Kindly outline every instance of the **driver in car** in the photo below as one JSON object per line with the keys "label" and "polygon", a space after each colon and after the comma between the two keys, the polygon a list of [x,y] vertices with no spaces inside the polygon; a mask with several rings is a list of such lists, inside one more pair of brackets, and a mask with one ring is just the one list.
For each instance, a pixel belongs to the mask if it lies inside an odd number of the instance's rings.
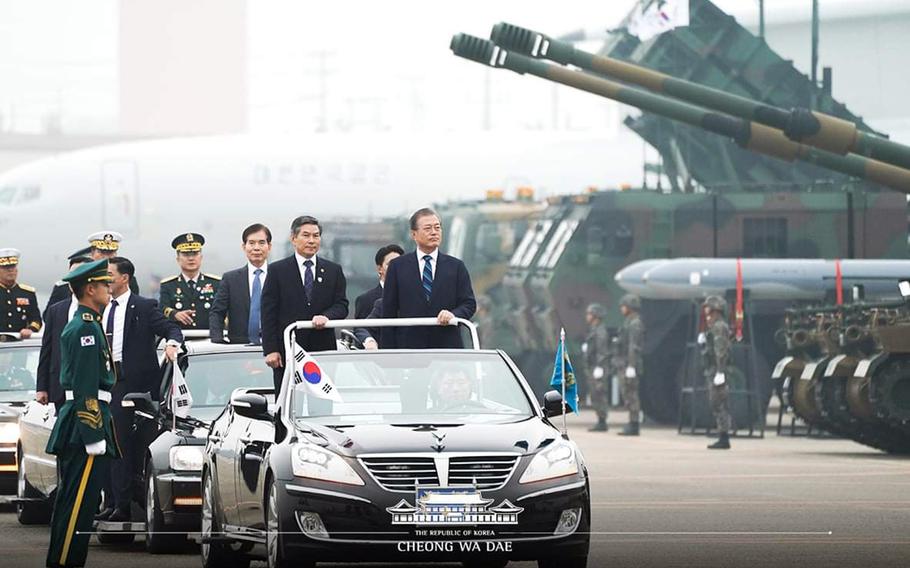
{"label": "driver in car", "polygon": [[[470,375],[464,368],[452,367],[440,371],[434,378],[433,382],[434,408],[443,410],[456,407],[463,406],[472,402],[471,396],[473,392],[473,380]],[[474,401],[473,405],[480,405]]]}

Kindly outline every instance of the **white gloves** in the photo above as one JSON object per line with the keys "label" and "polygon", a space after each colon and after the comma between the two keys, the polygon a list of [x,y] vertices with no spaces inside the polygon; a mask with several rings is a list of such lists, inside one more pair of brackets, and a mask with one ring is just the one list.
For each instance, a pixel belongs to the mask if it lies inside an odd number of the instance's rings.
{"label": "white gloves", "polygon": [[588,351],[589,347],[587,342],[585,342],[581,345],[581,349],[582,353],[586,354]]}
{"label": "white gloves", "polygon": [[86,453],[89,455],[103,455],[106,451],[106,441],[103,439],[98,442],[87,444],[85,446]]}
{"label": "white gloves", "polygon": [[725,373],[721,372],[717,372],[719,373],[716,373],[713,379],[713,384],[716,386],[721,386],[725,384]]}
{"label": "white gloves", "polygon": [[625,370],[625,377],[630,379],[635,378],[636,378],[637,374],[636,370],[633,366],[628,366]]}
{"label": "white gloves", "polygon": [[367,337],[363,343],[364,349],[369,350],[378,350],[378,342],[372,337]]}
{"label": "white gloves", "polygon": [[706,342],[706,335],[704,332],[700,332],[697,337],[697,344],[700,345],[704,345]]}
{"label": "white gloves", "polygon": [[593,369],[592,375],[594,379],[599,379],[603,378],[604,374],[604,370],[602,367],[598,366]]}

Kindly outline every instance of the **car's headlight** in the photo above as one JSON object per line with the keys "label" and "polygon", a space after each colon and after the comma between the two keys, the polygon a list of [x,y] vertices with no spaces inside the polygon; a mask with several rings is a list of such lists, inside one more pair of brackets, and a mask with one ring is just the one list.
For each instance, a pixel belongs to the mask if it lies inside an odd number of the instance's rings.
{"label": "car's headlight", "polygon": [[361,486],[365,484],[360,477],[342,457],[330,451],[308,443],[297,443],[292,446],[291,457],[294,476]]}
{"label": "car's headlight", "polygon": [[14,444],[18,441],[20,432],[19,425],[16,423],[4,423],[0,425],[0,443],[10,443]]}
{"label": "car's headlight", "polygon": [[203,464],[203,446],[176,446],[171,448],[170,447],[169,458],[170,467],[175,470],[192,471],[201,471]]}
{"label": "car's headlight", "polygon": [[578,462],[575,447],[570,443],[562,439],[553,446],[538,453],[532,460],[519,480],[519,483],[528,483],[546,480],[571,475],[578,474]]}

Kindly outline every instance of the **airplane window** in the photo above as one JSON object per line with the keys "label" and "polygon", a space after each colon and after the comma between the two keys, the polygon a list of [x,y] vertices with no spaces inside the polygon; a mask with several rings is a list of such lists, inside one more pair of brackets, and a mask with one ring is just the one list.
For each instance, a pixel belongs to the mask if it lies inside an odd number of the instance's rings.
{"label": "airplane window", "polygon": [[12,205],[13,201],[16,194],[16,188],[12,187],[4,187],[0,189],[0,205]]}

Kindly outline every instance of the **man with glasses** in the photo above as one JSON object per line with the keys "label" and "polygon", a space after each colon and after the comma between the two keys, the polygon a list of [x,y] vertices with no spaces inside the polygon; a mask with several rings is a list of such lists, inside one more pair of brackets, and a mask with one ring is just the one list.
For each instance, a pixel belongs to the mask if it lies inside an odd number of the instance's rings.
{"label": "man with glasses", "polygon": [[387,270],[383,295],[383,317],[392,318],[435,317],[442,327],[432,328],[400,328],[386,327],[382,329],[381,344],[384,349],[407,348],[462,348],[463,344],[458,328],[446,326],[454,317],[470,319],[476,311],[476,302],[469,274],[463,262],[459,259],[438,251],[442,240],[442,226],[437,212],[428,208],[421,208],[410,217],[410,234],[416,245],[416,251],[401,256],[390,263]]}

